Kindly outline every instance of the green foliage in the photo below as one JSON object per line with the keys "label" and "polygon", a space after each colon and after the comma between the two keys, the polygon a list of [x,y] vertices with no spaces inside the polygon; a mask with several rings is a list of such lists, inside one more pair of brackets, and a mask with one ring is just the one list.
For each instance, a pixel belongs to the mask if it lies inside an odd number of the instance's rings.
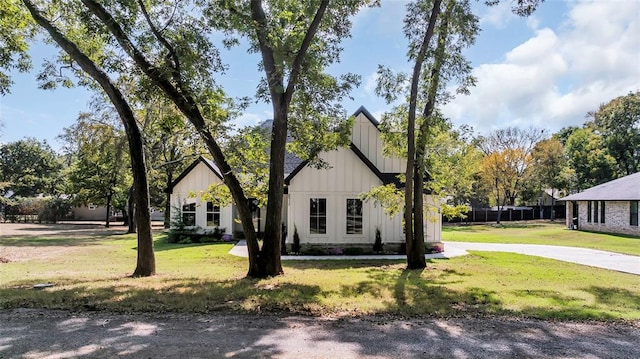
{"label": "green foliage", "polygon": [[343,255],[352,256],[363,255],[364,253],[364,249],[359,247],[345,247],[343,253],[345,254]]}
{"label": "green foliage", "polygon": [[387,215],[392,217],[399,213],[403,208],[403,192],[393,184],[389,184],[373,187],[370,191],[360,194],[359,198],[364,201],[369,201],[373,200],[376,205],[381,205]]}
{"label": "green foliage", "polygon": [[304,250],[305,251],[300,252],[296,252],[294,253],[299,253],[303,255],[314,256],[323,256],[329,254],[326,249],[319,247],[309,247]]}
{"label": "green foliage", "polygon": [[56,223],[57,221],[67,219],[72,207],[71,201],[67,199],[58,197],[37,197],[21,198],[14,199],[5,209],[4,217],[11,222],[26,222],[49,223]]}
{"label": "green foliage", "polygon": [[605,145],[610,155],[614,158],[618,168],[617,172],[623,175],[628,175],[640,171],[640,91],[613,99],[608,103],[600,106],[599,110],[593,114],[593,124],[598,133],[602,136]]}
{"label": "green foliage", "polygon": [[300,253],[301,246],[300,245],[300,238],[297,230],[297,226],[294,225],[294,231],[293,238],[293,242],[291,251],[294,253]]}
{"label": "green foliage", "polygon": [[11,183],[6,187],[14,192],[16,196],[29,197],[41,194],[59,194],[61,190],[60,186],[61,182],[61,172],[62,166],[56,154],[46,142],[41,142],[33,138],[27,138],[25,139],[0,145],[0,182]]}
{"label": "green foliage", "polygon": [[565,176],[575,178],[575,183],[571,188],[575,190],[582,190],[613,179],[616,167],[615,159],[609,154],[603,138],[588,127],[574,130],[567,140],[565,151],[568,159],[568,163],[572,173],[565,174]]}
{"label": "green foliage", "polygon": [[127,150],[127,138],[121,127],[120,121],[112,107],[102,99],[96,99],[93,104],[94,113],[81,113],[75,124],[64,129],[64,133],[58,137],[65,142],[64,150],[70,165],[66,171],[67,179],[66,192],[73,195],[73,199],[76,204],[84,204],[91,203],[125,209],[128,198],[128,192],[132,182],[131,173],[129,169],[129,154]]}
{"label": "green foliage", "polygon": [[373,247],[373,252],[376,253],[382,253],[383,251],[383,246],[380,228],[376,226],[375,231],[375,239]]}
{"label": "green foliage", "polygon": [[450,220],[454,218],[459,218],[463,219],[467,218],[467,214],[470,208],[466,205],[461,204],[457,205],[450,205],[445,203],[441,205],[441,210],[442,216]]}
{"label": "green foliage", "polygon": [[35,28],[24,7],[21,5],[19,0],[0,0],[0,95],[5,95],[9,93],[12,82],[10,74],[14,69],[23,72],[28,71],[31,67],[31,60],[28,53],[29,42],[35,35]]}

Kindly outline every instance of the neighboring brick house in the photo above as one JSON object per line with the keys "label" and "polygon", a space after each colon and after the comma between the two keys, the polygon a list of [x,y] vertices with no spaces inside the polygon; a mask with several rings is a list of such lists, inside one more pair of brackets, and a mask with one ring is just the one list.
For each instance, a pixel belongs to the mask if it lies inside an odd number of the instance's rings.
{"label": "neighboring brick house", "polygon": [[567,227],[583,230],[600,232],[625,234],[640,236],[639,215],[640,189],[640,172],[638,172],[591,188],[584,191],[559,199],[566,201]]}

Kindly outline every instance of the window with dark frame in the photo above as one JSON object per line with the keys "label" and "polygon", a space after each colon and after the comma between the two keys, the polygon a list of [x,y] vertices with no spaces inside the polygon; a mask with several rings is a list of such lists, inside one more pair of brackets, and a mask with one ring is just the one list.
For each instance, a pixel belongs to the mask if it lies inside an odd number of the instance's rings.
{"label": "window with dark frame", "polygon": [[600,201],[600,223],[604,224],[605,222],[605,201]]}
{"label": "window with dark frame", "polygon": [[326,198],[310,198],[310,234],[326,234],[326,222],[327,218],[326,203]]}
{"label": "window with dark frame", "polygon": [[593,222],[597,224],[599,221],[598,214],[599,216],[599,210],[598,201],[594,201],[593,208],[594,208],[593,215]]}
{"label": "window with dark frame", "polygon": [[590,223],[592,222],[592,201],[588,201],[587,204],[587,222]]}
{"label": "window with dark frame", "polygon": [[220,225],[220,207],[219,205],[215,205],[211,202],[207,202],[207,224],[206,222],[207,227],[219,227]]}
{"label": "window with dark frame", "polygon": [[358,199],[347,199],[346,206],[346,234],[363,234],[363,215],[362,200]]}
{"label": "window with dark frame", "polygon": [[183,222],[185,226],[195,226],[196,224],[196,204],[194,203],[190,203],[188,204],[184,204],[182,207],[182,216]]}
{"label": "window with dark frame", "polygon": [[633,226],[638,226],[639,210],[639,203],[640,201],[630,201],[630,225]]}

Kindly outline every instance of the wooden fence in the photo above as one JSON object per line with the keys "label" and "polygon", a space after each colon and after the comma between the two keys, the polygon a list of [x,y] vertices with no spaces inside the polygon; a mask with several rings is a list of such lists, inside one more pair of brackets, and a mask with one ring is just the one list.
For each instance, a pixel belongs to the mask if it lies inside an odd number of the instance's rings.
{"label": "wooden fence", "polygon": [[[552,210],[555,211],[555,219],[566,219],[566,209],[565,205],[533,207],[529,209],[503,209],[500,215],[500,221],[521,221],[543,219],[551,219]],[[477,208],[467,212],[467,218],[463,219],[458,218],[448,219],[443,217],[443,222],[448,223],[461,223],[484,222],[497,222],[499,210],[493,210],[489,208]]]}

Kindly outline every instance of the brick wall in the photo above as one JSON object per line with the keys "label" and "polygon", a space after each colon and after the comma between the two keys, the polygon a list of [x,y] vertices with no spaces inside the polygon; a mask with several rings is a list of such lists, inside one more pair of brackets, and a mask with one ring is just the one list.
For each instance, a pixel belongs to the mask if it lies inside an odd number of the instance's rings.
{"label": "brick wall", "polygon": [[[579,229],[584,230],[602,232],[626,234],[640,236],[640,226],[630,226],[630,206],[629,201],[605,201],[605,223],[601,223],[600,212],[601,208],[599,203],[598,210],[598,223],[595,223],[593,214],[595,201],[592,201],[592,208],[591,223],[588,222],[588,201],[578,201],[578,216]],[[571,226],[571,219],[576,216],[572,211],[573,208],[571,200],[566,203],[567,209],[567,225]]]}

